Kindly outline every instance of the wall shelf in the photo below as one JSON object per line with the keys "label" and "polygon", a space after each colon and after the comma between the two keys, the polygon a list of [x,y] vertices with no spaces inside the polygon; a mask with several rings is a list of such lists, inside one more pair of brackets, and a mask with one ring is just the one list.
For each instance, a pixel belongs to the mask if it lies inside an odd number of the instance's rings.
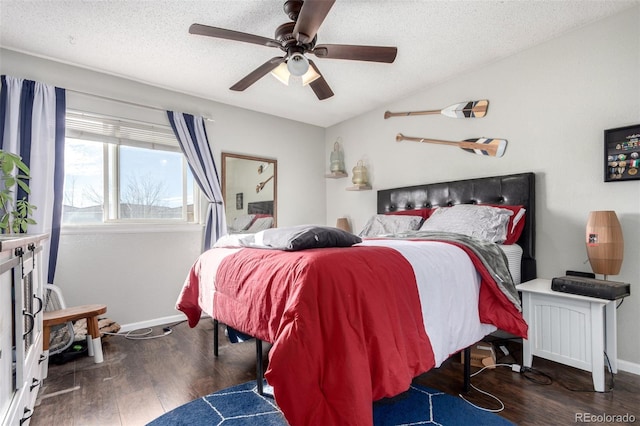
{"label": "wall shelf", "polygon": [[348,174],[344,172],[331,172],[333,173],[325,174],[326,179],[327,178],[336,179],[344,178],[348,177]]}
{"label": "wall shelf", "polygon": [[366,184],[357,184],[349,188],[348,186],[346,189],[348,191],[360,191],[371,190],[372,188],[370,185]]}

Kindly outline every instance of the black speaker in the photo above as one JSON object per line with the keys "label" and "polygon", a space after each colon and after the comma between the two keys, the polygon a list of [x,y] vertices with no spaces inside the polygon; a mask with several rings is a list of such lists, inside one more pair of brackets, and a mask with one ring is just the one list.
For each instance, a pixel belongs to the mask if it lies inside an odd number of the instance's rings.
{"label": "black speaker", "polygon": [[583,277],[571,276],[566,276],[562,277],[557,277],[552,279],[551,289],[555,291],[586,296],[610,300],[622,298],[630,295],[630,284],[626,283],[595,279]]}

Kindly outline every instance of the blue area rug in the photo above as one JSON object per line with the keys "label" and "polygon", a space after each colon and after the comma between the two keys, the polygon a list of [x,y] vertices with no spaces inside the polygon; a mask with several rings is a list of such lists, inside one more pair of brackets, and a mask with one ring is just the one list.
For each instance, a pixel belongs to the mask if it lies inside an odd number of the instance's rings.
{"label": "blue area rug", "polygon": [[[166,413],[148,424],[152,426],[175,426],[179,425],[200,426],[247,426],[251,425],[272,426],[287,426],[287,423],[272,397],[266,393],[261,397],[257,392],[255,382],[249,382],[234,387],[228,388],[190,402]],[[485,425],[489,426],[512,425],[509,421],[495,414],[475,408],[461,399],[436,390],[412,384],[410,390],[394,398],[381,401],[373,404],[374,426],[431,424],[438,425]]]}

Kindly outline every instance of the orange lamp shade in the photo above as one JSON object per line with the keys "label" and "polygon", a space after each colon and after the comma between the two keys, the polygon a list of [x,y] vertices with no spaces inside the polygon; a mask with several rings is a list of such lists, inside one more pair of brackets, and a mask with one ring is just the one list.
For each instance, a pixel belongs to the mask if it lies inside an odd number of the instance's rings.
{"label": "orange lamp shade", "polygon": [[588,256],[593,272],[597,274],[610,275],[617,275],[620,271],[623,259],[624,243],[622,229],[615,212],[613,211],[592,211],[589,215],[586,228],[586,246]]}

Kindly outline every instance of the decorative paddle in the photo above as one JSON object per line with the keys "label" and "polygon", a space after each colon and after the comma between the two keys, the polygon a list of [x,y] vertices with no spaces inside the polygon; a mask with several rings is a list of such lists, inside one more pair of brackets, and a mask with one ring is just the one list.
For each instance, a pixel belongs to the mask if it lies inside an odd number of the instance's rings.
{"label": "decorative paddle", "polygon": [[489,100],[480,100],[478,101],[469,101],[451,105],[441,110],[418,111],[402,112],[395,112],[385,111],[384,118],[386,119],[390,117],[402,116],[421,115],[441,114],[451,118],[481,118],[485,116],[488,108]]}
{"label": "decorative paddle", "polygon": [[405,136],[399,132],[396,137],[396,141],[400,142],[404,140],[417,142],[430,143],[456,146],[466,151],[474,154],[487,156],[502,157],[506,149],[507,144],[507,140],[503,139],[480,138],[474,139],[469,139],[459,142],[413,137]]}
{"label": "decorative paddle", "polygon": [[256,193],[259,193],[270,180],[273,179],[274,176],[273,175],[264,181],[259,183],[256,187]]}

